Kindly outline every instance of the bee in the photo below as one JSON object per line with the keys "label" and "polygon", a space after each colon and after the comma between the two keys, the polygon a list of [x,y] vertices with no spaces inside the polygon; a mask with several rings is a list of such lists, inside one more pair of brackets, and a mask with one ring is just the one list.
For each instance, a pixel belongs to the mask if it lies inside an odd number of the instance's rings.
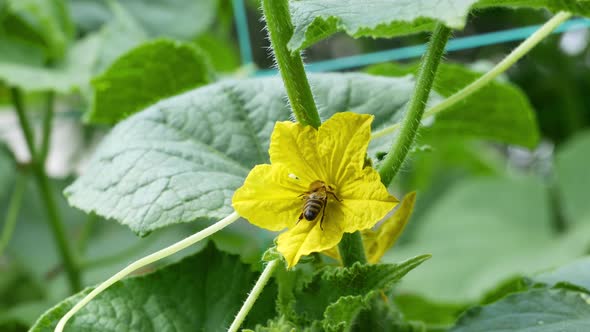
{"label": "bee", "polygon": [[323,223],[325,215],[325,211],[329,195],[341,203],[342,200],[338,198],[334,192],[334,190],[330,185],[326,185],[323,181],[318,180],[311,183],[308,191],[300,195],[305,202],[303,206],[302,211],[298,219],[297,223],[304,218],[308,221],[314,221],[321,214],[320,227],[323,231]]}

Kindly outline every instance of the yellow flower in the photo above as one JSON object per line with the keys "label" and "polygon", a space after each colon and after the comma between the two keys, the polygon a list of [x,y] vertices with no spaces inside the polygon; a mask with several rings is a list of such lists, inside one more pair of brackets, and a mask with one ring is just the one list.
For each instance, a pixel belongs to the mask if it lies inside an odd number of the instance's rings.
{"label": "yellow flower", "polygon": [[[383,221],[377,230],[368,229],[362,231],[362,238],[365,250],[366,257],[368,262],[374,264],[378,263],[387,251],[387,250],[393,246],[403,231],[413,211],[416,195],[415,191],[406,195],[398,206],[394,214],[390,217]],[[340,256],[336,246],[323,252],[326,255],[340,261]]]}
{"label": "yellow flower", "polygon": [[[394,208],[398,201],[388,193],[377,172],[372,167],[364,167],[366,152],[370,137],[370,126],[374,116],[345,112],[336,114],[317,129],[291,122],[277,122],[273,131],[269,150],[271,165],[258,165],[249,174],[243,186],[236,191],[232,200],[235,211],[253,224],[272,231],[289,230],[279,235],[276,248],[285,258],[289,267],[294,266],[303,255],[326,250],[337,245],[345,232],[349,233],[370,228]],[[311,199],[310,207],[304,215],[304,207]]]}

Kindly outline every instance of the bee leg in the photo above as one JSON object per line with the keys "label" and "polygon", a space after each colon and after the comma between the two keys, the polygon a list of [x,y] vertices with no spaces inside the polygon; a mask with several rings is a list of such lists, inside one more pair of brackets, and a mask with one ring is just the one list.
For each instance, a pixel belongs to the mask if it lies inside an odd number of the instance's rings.
{"label": "bee leg", "polygon": [[296,226],[303,218],[303,213],[301,213],[296,223]]}
{"label": "bee leg", "polygon": [[342,199],[339,199],[338,196],[337,196],[332,192],[327,192],[330,194],[334,197],[337,201],[342,202]]}
{"label": "bee leg", "polygon": [[320,221],[320,228],[323,232],[323,223],[325,215],[325,211],[327,203],[327,199],[325,199],[324,202],[322,209],[322,217]]}

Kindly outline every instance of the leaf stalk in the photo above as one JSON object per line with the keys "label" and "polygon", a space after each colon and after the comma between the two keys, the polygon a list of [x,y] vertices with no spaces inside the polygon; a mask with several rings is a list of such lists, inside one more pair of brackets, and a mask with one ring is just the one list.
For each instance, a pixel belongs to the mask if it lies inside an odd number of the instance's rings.
{"label": "leaf stalk", "polygon": [[[479,90],[503,73],[525,55],[540,42],[545,38],[562,23],[571,17],[572,13],[562,12],[558,13],[524,41],[493,68],[488,72],[462,89],[426,111],[423,116],[424,119],[435,115],[447,110],[452,106],[463,100]],[[374,133],[371,138],[373,139],[382,137],[393,133],[399,128],[400,124],[398,123]]]}
{"label": "leaf stalk", "polygon": [[276,259],[268,263],[245,301],[228,330],[228,332],[237,332],[247,315],[250,311],[266,285],[270,279],[276,268],[280,260]]}
{"label": "leaf stalk", "polygon": [[66,313],[59,321],[54,331],[57,332],[62,332],[68,320],[94,298],[116,282],[124,278],[135,271],[145,266],[167,257],[176,253],[206,238],[228,226],[239,219],[240,217],[235,211],[233,213],[212,225],[186,238],[156,252],[137,260],[130,264],[95,288]]}

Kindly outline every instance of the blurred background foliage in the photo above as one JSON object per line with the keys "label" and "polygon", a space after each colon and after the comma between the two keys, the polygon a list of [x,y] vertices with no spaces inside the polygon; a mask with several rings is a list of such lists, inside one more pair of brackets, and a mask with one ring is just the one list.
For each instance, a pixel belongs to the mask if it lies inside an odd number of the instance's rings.
{"label": "blurred background foliage", "polygon": [[[542,139],[536,150],[424,132],[392,189],[398,196],[417,189],[419,202],[403,237],[387,258],[388,262],[431,251],[435,257],[410,275],[399,290],[398,305],[410,319],[424,319],[433,326],[451,324],[462,308],[517,287],[516,278],[560,265],[590,252],[587,240],[590,211],[587,203],[590,181],[587,172],[590,162],[590,56],[588,28],[549,37],[506,73],[505,78],[522,88],[535,110]],[[25,88],[32,123],[40,129],[43,119],[43,81],[60,85],[48,167],[64,220],[84,272],[84,285],[96,284],[129,262],[202,227],[194,224],[174,226],[140,239],[120,224],[70,208],[62,197],[61,190],[72,181],[109,125],[89,124],[84,114],[93,107],[91,78],[101,74],[121,56],[138,45],[163,37],[189,44],[205,57],[211,74],[198,82],[187,82],[187,89],[213,81],[254,75],[256,70],[274,67],[257,0],[245,1],[253,63],[242,64],[231,0],[170,0],[165,3],[145,0],[108,1],[94,0],[45,1],[41,0],[0,0],[0,80]],[[0,225],[5,226],[14,194],[20,190],[23,198],[12,237],[0,241],[0,331],[24,331],[43,312],[68,294],[63,272],[35,185],[19,174],[26,174],[28,156],[11,106],[9,84],[0,84],[0,136],[4,144],[0,153]],[[305,50],[306,63],[419,44],[427,41],[427,33],[389,40],[353,39],[340,33]],[[551,16],[547,11],[495,9],[473,12],[466,28],[454,36],[467,36],[545,22]],[[261,252],[272,242],[273,235],[239,222],[214,238],[220,248],[240,254],[246,262],[257,262]],[[449,53],[445,60],[485,70],[504,56],[519,43],[513,42]],[[379,74],[379,68],[357,68]],[[433,307],[441,314],[432,318]],[[401,63],[411,64],[417,59],[409,59]]]}

